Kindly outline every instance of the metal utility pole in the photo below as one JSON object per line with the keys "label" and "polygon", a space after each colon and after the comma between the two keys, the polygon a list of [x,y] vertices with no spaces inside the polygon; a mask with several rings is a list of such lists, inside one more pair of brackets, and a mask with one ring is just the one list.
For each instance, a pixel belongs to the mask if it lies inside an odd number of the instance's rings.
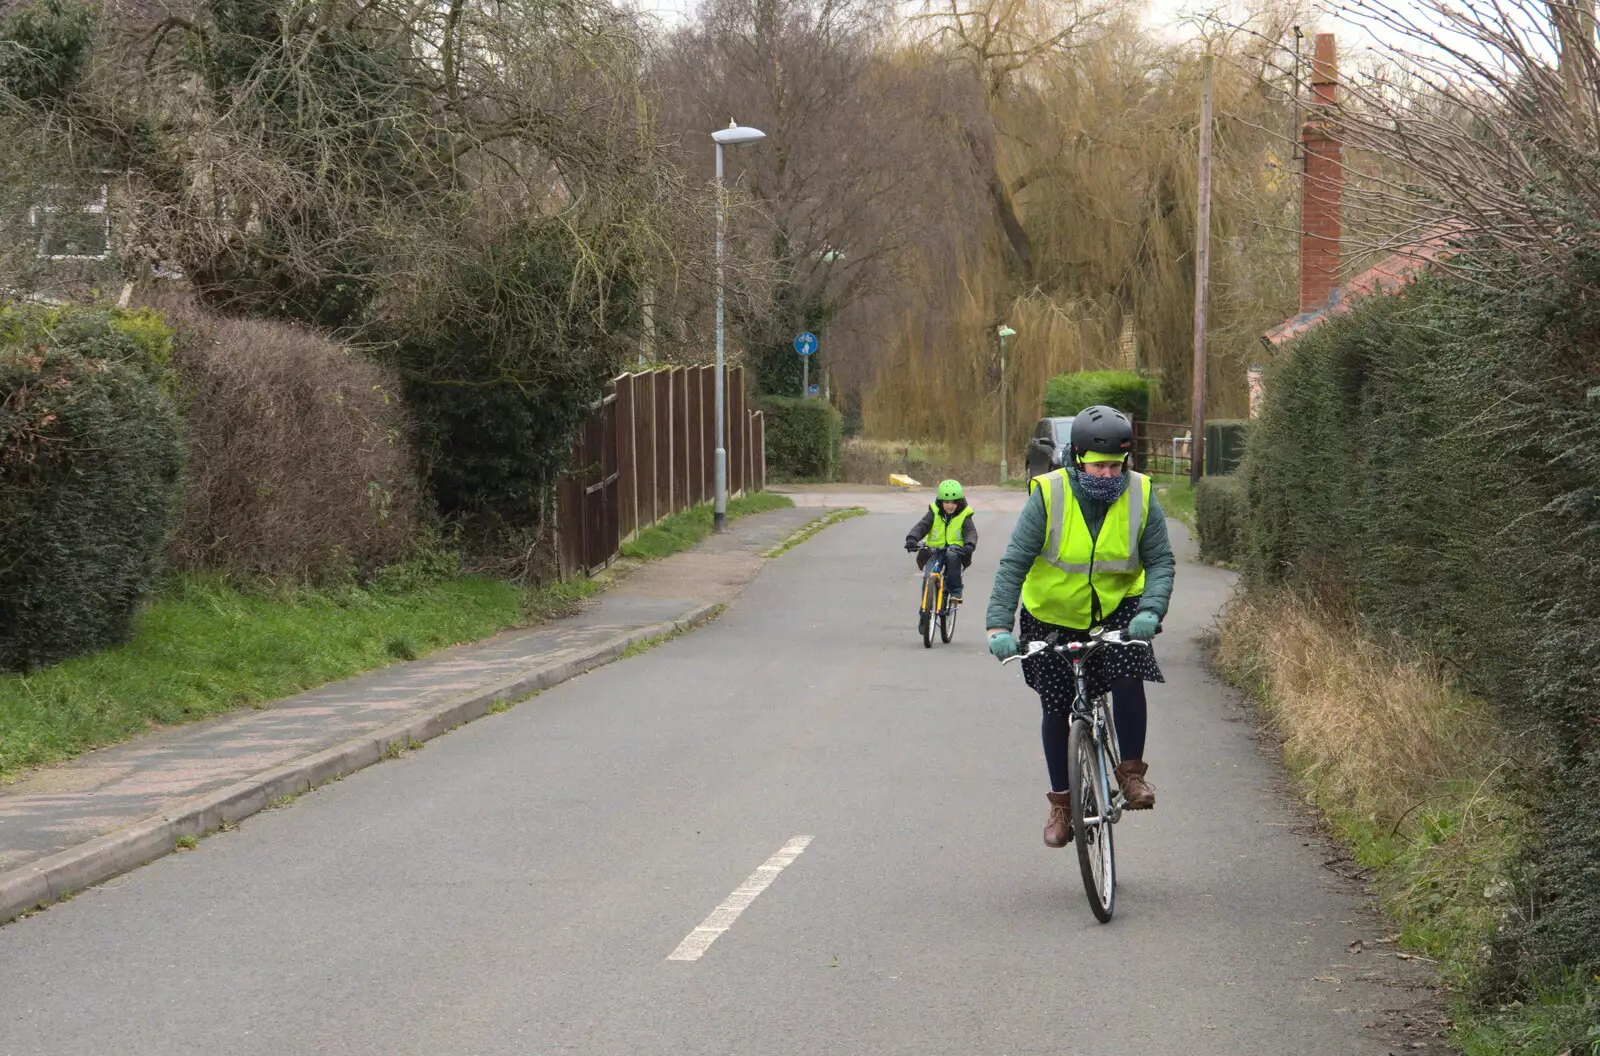
{"label": "metal utility pole", "polygon": [[1196,250],[1196,274],[1190,459],[1190,483],[1196,486],[1201,476],[1204,443],[1208,291],[1209,287],[1213,101],[1213,56],[1205,55],[1203,62],[1203,79],[1201,103]]}
{"label": "metal utility pole", "polygon": [[1006,420],[1006,339],[1015,335],[1015,331],[1003,323],[997,330],[1000,348],[1000,482],[1003,486],[1009,478],[1008,474]]}
{"label": "metal utility pole", "polygon": [[715,402],[715,437],[713,521],[715,533],[726,531],[727,477],[725,436],[726,432],[725,355],[724,235],[726,208],[726,196],[724,186],[724,146],[756,142],[765,138],[765,133],[753,128],[741,127],[731,120],[729,127],[712,133],[715,149],[715,172],[717,199],[716,258],[716,360],[714,394]]}

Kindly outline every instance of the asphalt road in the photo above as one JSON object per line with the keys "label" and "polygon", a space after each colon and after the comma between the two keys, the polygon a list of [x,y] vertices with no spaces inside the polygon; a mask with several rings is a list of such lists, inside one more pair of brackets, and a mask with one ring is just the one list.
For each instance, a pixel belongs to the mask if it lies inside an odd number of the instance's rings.
{"label": "asphalt road", "polygon": [[981,609],[1010,515],[989,516],[955,644],[926,651],[915,634],[915,569],[899,548],[908,518],[880,514],[840,523],[772,564],[719,621],[428,744],[0,931],[0,1055],[314,1054],[979,1054],[1148,1053],[1349,1055],[1392,1051],[1366,1024],[1403,1000],[1373,953],[1350,955],[1346,944],[1372,934],[1361,898],[1322,865],[1327,852],[1300,829],[1274,764],[1200,662],[1197,637],[1230,589],[1225,573],[1184,562],[1159,655],[1169,683],[1153,687],[1149,757],[1160,804],[1118,826],[1118,917],[1105,927],[1089,914],[1072,853],[1041,845],[1046,792],[1035,697],[982,650]]}

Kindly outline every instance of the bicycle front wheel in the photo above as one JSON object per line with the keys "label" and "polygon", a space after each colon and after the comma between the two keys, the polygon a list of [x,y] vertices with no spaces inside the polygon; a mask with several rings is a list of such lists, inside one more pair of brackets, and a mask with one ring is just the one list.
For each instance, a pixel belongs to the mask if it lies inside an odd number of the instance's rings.
{"label": "bicycle front wheel", "polygon": [[931,649],[934,639],[940,585],[935,575],[928,575],[925,579],[922,606],[919,622],[919,633],[923,640],[925,648]]}
{"label": "bicycle front wheel", "polygon": [[1102,752],[1087,721],[1073,721],[1069,740],[1070,782],[1069,787],[1074,839],[1086,893],[1093,913],[1100,922],[1108,923],[1113,915],[1115,880],[1113,836],[1108,804],[1102,802],[1108,784],[1104,770]]}
{"label": "bicycle front wheel", "polygon": [[940,633],[942,642],[946,644],[950,643],[953,637],[959,607],[947,600],[944,610],[940,613]]}

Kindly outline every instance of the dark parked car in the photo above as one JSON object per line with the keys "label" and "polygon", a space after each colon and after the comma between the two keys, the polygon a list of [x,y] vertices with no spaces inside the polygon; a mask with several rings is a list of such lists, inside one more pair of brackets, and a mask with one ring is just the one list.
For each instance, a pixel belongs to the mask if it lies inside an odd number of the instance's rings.
{"label": "dark parked car", "polygon": [[1038,476],[1060,468],[1070,449],[1070,436],[1073,417],[1052,417],[1039,419],[1028,445],[1025,462],[1028,478]]}

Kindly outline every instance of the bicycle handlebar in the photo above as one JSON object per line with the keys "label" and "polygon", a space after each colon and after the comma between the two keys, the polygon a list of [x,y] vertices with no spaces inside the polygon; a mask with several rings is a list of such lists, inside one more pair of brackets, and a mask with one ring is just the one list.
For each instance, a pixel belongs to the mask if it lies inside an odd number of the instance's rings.
{"label": "bicycle handlebar", "polygon": [[1000,661],[1002,665],[1025,659],[1047,650],[1059,653],[1073,654],[1080,661],[1104,645],[1124,645],[1151,648],[1151,643],[1145,640],[1127,638],[1122,630],[1091,631],[1089,641],[1070,641],[1058,643],[1047,641],[1034,641],[1023,643],[1022,651]]}

